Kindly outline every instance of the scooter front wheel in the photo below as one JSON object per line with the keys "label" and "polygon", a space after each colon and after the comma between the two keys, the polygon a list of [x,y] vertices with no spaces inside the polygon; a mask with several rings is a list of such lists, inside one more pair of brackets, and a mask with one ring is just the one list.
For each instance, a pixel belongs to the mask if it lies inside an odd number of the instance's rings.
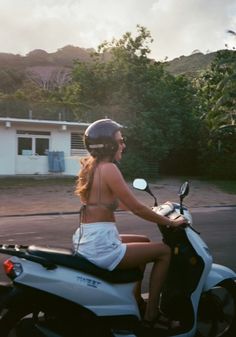
{"label": "scooter front wheel", "polygon": [[228,279],[223,281],[208,291],[202,294],[199,304],[197,323],[197,337],[231,337],[236,336],[236,283],[232,280]]}

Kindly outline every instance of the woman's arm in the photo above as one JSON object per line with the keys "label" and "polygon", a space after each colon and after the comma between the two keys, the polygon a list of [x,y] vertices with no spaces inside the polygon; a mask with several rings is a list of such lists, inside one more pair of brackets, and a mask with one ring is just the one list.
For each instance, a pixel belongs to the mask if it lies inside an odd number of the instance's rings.
{"label": "woman's arm", "polygon": [[184,218],[178,218],[178,220],[171,220],[165,217],[154,212],[149,208],[142,203],[138,201],[126,183],[121,173],[117,167],[113,163],[109,163],[103,166],[103,178],[108,186],[111,190],[114,195],[117,196],[121,203],[129,210],[136,215],[148,221],[154,222],[160,225],[170,226],[174,227],[182,224],[186,222]]}

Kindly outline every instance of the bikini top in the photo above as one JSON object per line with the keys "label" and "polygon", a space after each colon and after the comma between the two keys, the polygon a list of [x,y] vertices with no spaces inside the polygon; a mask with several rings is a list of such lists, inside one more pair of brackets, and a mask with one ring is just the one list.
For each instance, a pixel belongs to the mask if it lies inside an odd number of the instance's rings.
{"label": "bikini top", "polygon": [[110,204],[100,202],[94,203],[87,203],[83,205],[85,206],[102,206],[108,209],[109,211],[114,212],[117,208],[119,204],[119,203],[118,199],[115,199],[112,203],[108,203]]}

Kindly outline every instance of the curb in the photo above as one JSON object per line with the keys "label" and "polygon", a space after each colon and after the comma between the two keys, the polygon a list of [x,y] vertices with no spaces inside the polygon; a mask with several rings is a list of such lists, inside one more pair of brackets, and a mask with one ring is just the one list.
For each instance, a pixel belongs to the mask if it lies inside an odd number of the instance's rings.
{"label": "curb", "polygon": [[[64,211],[62,212],[56,211],[53,212],[37,213],[13,214],[5,215],[0,215],[0,218],[13,217],[28,217],[33,216],[31,217],[38,216],[46,216],[63,215],[67,215],[80,214],[80,211]],[[236,205],[234,204],[232,205],[213,205],[203,206],[199,205],[199,206],[190,207],[190,209],[203,208],[232,208],[236,207]],[[122,213],[129,212],[130,211],[128,211],[119,210],[115,212],[117,213],[124,212]]]}

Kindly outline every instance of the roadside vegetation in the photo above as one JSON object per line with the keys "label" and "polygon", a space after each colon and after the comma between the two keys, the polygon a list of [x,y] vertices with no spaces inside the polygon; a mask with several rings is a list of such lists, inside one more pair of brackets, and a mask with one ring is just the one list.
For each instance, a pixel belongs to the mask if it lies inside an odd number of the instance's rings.
{"label": "roadside vegetation", "polygon": [[19,118],[31,109],[35,118],[51,119],[60,112],[63,119],[68,120],[91,122],[97,119],[106,117],[114,119],[126,126],[125,131],[127,139],[128,156],[125,156],[121,168],[127,179],[132,179],[134,174],[151,179],[155,179],[161,174],[199,176],[210,179],[236,180],[236,109],[236,54],[235,50],[222,50],[217,53],[209,68],[201,73],[175,76],[166,71],[166,62],[156,62],[149,58],[152,40],[151,34],[145,27],[137,26],[136,34],[126,33],[118,40],[107,41],[97,47],[97,51],[92,53],[90,62],[83,62],[75,61],[70,82],[56,84],[52,87],[22,79],[21,86],[16,89],[1,88],[0,97],[0,106],[2,113],[9,116],[9,111],[17,110]]}
{"label": "roadside vegetation", "polygon": [[43,186],[74,185],[75,183],[75,177],[47,177],[43,176],[29,177],[21,177],[14,176],[10,177],[0,177],[0,190],[11,189],[15,189],[29,187],[33,187],[35,188]]}
{"label": "roadside vegetation", "polygon": [[[17,189],[31,187],[35,188],[45,186],[43,187],[52,186],[70,186],[73,191],[76,180],[76,177],[47,177],[43,176],[29,177],[22,177],[12,176],[14,177],[10,177],[0,178],[0,192],[9,189]],[[194,177],[194,179],[205,181],[220,188],[224,192],[232,194],[236,194],[236,181],[228,180],[214,180],[204,179],[200,177]],[[149,179],[147,182],[155,184],[156,180],[154,179]],[[163,177],[158,177],[158,183],[159,185]],[[191,178],[188,179],[191,180]]]}
{"label": "roadside vegetation", "polygon": [[231,194],[236,194],[236,181],[220,180],[215,180],[211,183],[213,183],[217,186],[223,191]]}

